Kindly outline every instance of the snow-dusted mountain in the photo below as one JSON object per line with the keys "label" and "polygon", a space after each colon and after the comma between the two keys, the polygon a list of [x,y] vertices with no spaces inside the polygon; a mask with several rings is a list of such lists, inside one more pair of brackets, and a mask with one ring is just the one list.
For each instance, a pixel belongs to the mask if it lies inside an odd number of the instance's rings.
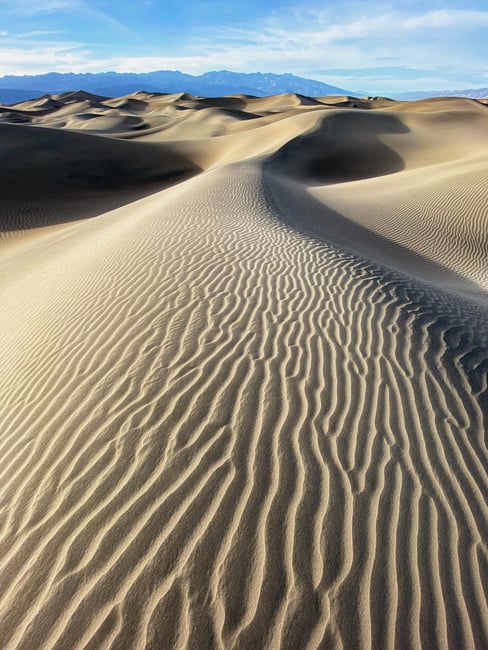
{"label": "snow-dusted mountain", "polygon": [[275,95],[288,92],[311,96],[342,94],[351,95],[355,92],[313,80],[303,78],[290,74],[250,73],[237,73],[224,70],[210,72],[197,76],[185,74],[178,71],[157,71],[146,73],[121,73],[111,72],[78,74],[72,73],[50,73],[41,75],[0,77],[0,102],[12,103],[48,93],[54,94],[82,88],[88,92],[108,96],[119,96],[140,90],[151,92],[173,93],[185,91],[197,95],[210,97],[215,96],[242,93],[259,96]]}

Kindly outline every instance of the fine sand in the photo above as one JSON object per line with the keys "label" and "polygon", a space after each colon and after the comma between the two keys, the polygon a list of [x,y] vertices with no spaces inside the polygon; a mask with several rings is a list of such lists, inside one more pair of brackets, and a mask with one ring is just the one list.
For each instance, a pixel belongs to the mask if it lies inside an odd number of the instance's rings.
{"label": "fine sand", "polygon": [[215,99],[139,93],[113,100],[78,91],[0,108],[0,649],[174,649],[178,648],[482,649],[488,646],[488,105],[480,100],[446,98],[408,103],[376,98],[279,96],[262,99],[241,95]]}

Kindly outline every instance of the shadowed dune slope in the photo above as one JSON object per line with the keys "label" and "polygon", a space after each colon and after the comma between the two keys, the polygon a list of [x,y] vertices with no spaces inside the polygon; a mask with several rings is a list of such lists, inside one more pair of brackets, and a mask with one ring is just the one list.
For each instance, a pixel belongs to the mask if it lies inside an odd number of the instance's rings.
{"label": "shadowed dune slope", "polygon": [[[381,98],[234,97],[214,99],[141,93],[113,100],[76,92],[30,102],[0,111],[0,301],[0,645],[1,649],[132,648],[311,648],[476,648],[488,646],[488,154],[488,106],[467,100],[397,103]],[[125,130],[137,118],[140,130]]]}
{"label": "shadowed dune slope", "polygon": [[120,187],[135,186],[145,183],[163,182],[175,177],[180,178],[196,172],[197,168],[191,161],[179,155],[168,146],[155,146],[149,143],[127,142],[117,139],[111,139],[101,136],[34,127],[25,128],[21,125],[0,125],[0,137],[2,141],[2,149],[0,153],[0,192],[6,197],[36,194],[41,195],[88,189],[108,190]]}
{"label": "shadowed dune slope", "polygon": [[[403,272],[440,284],[448,289],[470,287],[483,301],[488,286],[488,158],[484,149],[488,144],[487,114],[474,109],[473,114],[464,111],[436,117],[433,113],[412,116],[401,112],[335,112],[327,114],[313,130],[290,140],[266,161],[265,167],[280,186],[279,195],[283,207],[297,227],[324,237]],[[482,290],[476,293],[476,284]]]}

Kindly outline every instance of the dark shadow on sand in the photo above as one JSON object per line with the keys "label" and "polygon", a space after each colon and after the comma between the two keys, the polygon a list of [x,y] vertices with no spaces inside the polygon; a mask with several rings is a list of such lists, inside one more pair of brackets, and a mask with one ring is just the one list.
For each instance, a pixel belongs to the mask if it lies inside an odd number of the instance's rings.
{"label": "dark shadow on sand", "polygon": [[[92,208],[87,211],[92,216],[120,206],[185,180],[201,172],[202,168],[169,144],[140,142],[95,134],[22,125],[0,124],[0,138],[2,145],[0,152],[0,231],[14,231],[51,225],[81,218],[79,210],[73,209],[71,218],[64,208],[43,214],[42,205],[76,206],[77,203],[88,204],[93,199]],[[39,210],[30,210],[29,214],[15,210],[15,204],[22,205],[39,206]]]}

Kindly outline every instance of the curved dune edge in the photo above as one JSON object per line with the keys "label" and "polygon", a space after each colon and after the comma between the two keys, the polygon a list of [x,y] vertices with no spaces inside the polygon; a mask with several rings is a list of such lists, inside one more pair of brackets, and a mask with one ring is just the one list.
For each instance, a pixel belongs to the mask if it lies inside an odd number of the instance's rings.
{"label": "curved dune edge", "polygon": [[[444,266],[430,283],[422,280],[436,262],[435,238],[441,230],[454,241],[465,228],[478,243],[487,219],[470,165],[485,165],[452,144],[443,185],[436,196],[434,166],[429,162],[422,201],[418,167],[338,183],[307,176],[277,154],[294,137],[307,137],[324,121],[313,104],[304,104],[309,114],[291,115],[261,127],[261,138],[242,139],[241,154],[248,162],[236,162],[238,133],[220,137],[207,161],[215,167],[159,192],[99,207],[98,216],[24,233],[0,258],[2,275],[0,323],[0,451],[0,647],[5,648],[319,648],[483,648],[488,640],[487,376],[488,368],[488,312],[483,302],[483,243],[462,258],[462,245],[441,248]],[[397,254],[379,249],[390,237],[393,251],[406,250],[405,266],[423,256],[427,264],[418,277],[395,266]],[[396,203],[392,183],[410,179],[416,190]],[[459,185],[451,213],[445,196],[450,172]],[[420,246],[412,212],[418,208],[428,225]],[[193,164],[188,145],[171,144]],[[454,209],[464,205],[472,230]],[[480,293],[468,299],[470,281]]]}

